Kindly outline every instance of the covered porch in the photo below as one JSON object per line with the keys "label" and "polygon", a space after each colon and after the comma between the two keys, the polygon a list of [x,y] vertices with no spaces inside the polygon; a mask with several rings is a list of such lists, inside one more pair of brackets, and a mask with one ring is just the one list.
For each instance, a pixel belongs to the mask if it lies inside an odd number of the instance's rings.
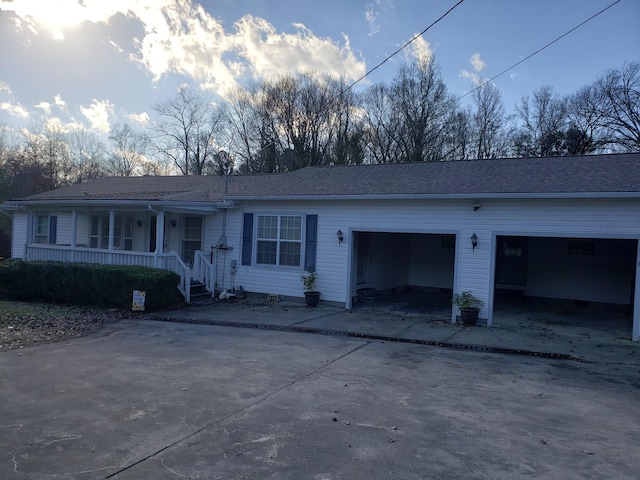
{"label": "covered porch", "polygon": [[131,205],[106,205],[92,206],[71,206],[67,207],[38,205],[13,212],[14,219],[25,222],[25,239],[13,238],[14,252],[22,252],[21,259],[28,261],[53,261],[116,265],[144,266],[172,271],[180,276],[178,288],[187,303],[191,302],[191,287],[198,284],[211,293],[215,287],[214,257],[205,246],[210,242],[211,234],[222,221],[217,219],[220,209],[211,206]]}

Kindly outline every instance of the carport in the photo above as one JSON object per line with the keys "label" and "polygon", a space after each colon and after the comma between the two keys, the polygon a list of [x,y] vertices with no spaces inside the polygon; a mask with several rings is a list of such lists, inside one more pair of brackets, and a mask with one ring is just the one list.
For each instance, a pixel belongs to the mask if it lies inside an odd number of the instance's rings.
{"label": "carport", "polygon": [[588,323],[592,326],[623,328],[632,331],[638,240],[634,239],[616,238],[590,238],[500,235],[496,237],[495,251],[494,306],[494,324],[498,325],[507,320],[500,312],[515,306],[521,310],[531,310],[528,319],[540,317],[540,311],[552,316],[554,320],[578,326]]}
{"label": "carport", "polygon": [[450,301],[455,275],[456,235],[452,233],[414,233],[354,231],[354,246],[351,284],[352,288],[352,305],[387,306],[394,303],[423,311],[431,309],[441,312],[446,307],[446,315],[450,315]]}

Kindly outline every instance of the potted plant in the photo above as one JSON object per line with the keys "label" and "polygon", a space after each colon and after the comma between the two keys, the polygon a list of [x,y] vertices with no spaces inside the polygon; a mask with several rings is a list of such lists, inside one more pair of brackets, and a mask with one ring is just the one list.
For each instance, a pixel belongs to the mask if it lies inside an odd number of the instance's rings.
{"label": "potted plant", "polygon": [[453,294],[452,303],[459,308],[461,317],[463,323],[469,325],[473,325],[477,322],[479,311],[484,303],[482,300],[476,297],[469,291],[463,291],[465,292]]}
{"label": "potted plant", "polygon": [[315,290],[317,281],[317,274],[315,270],[309,270],[301,275],[301,280],[303,284],[306,304],[311,307],[314,307],[318,305],[320,297],[320,292]]}

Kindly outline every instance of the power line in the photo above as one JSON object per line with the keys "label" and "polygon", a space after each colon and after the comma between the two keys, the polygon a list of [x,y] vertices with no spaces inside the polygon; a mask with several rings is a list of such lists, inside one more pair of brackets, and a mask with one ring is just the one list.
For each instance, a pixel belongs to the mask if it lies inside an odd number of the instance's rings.
{"label": "power line", "polygon": [[341,96],[380,67],[415,41],[426,33],[431,28],[442,20],[447,16],[465,0],[460,0],[437,19],[428,26],[421,32],[416,35],[378,64],[372,68],[359,78],[353,82],[340,93]]}
{"label": "power line", "polygon": [[[357,84],[372,73],[423,35],[431,28],[442,20],[447,16],[465,0],[460,0],[437,19],[434,21],[422,31],[417,34],[378,64],[372,68],[341,91],[339,93],[336,98],[332,99],[323,111],[325,111],[332,107],[333,102],[334,103]],[[257,155],[271,146],[275,145],[275,139],[266,145],[261,147],[254,155]]]}
{"label": "power line", "polygon": [[460,96],[458,99],[461,99],[469,95],[478,90],[488,83],[503,75],[547,48],[595,18],[621,1],[622,0],[617,0],[606,7],[574,27],[537,50],[498,74],[484,82],[468,92]]}

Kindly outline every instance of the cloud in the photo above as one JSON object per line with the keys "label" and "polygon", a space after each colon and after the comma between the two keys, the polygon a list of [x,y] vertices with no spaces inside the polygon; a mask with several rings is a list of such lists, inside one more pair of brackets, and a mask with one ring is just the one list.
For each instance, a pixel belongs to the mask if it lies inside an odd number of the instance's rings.
{"label": "cloud", "polygon": [[475,53],[470,57],[470,62],[473,68],[473,72],[466,70],[462,70],[459,76],[462,78],[466,78],[472,81],[476,86],[481,85],[484,81],[480,75],[475,72],[480,72],[486,68],[486,64],[481,58],[480,53]]}
{"label": "cloud", "polygon": [[365,64],[356,58],[350,47],[348,36],[344,38],[344,45],[339,44],[330,39],[315,36],[311,30],[299,23],[293,26],[298,30],[295,34],[279,33],[265,20],[246,15],[236,23],[236,34],[230,39],[240,58],[247,60],[254,77],[271,78],[287,73],[299,73],[310,70],[326,73],[334,77],[343,77],[350,81],[365,73]]}
{"label": "cloud", "polygon": [[481,77],[476,73],[470,72],[466,70],[464,70],[458,75],[462,78],[466,78],[469,79],[477,86],[483,83],[483,81]]}
{"label": "cloud", "polygon": [[429,42],[425,40],[423,36],[418,36],[409,46],[408,51],[408,55],[413,57],[417,59],[429,59],[433,54],[431,47]]}
{"label": "cloud", "polygon": [[21,104],[17,103],[5,102],[0,102],[0,110],[7,112],[11,116],[22,118],[29,118],[29,113]]}
{"label": "cloud", "polygon": [[[167,75],[176,74],[190,77],[206,87],[222,95],[235,87],[238,81],[246,78],[259,79],[312,69],[351,80],[365,73],[365,62],[355,56],[346,37],[343,43],[317,36],[303,25],[295,24],[293,33],[279,32],[266,20],[248,15],[235,22],[232,31],[226,31],[223,25],[194,0],[48,0],[44,2],[34,2],[30,0],[15,0],[11,3],[3,2],[3,9],[14,11],[17,16],[16,23],[25,22],[34,32],[47,32],[58,41],[64,41],[65,32],[85,21],[108,26],[111,18],[118,14],[139,22],[140,32],[128,40],[134,48],[126,58],[144,67],[156,82]],[[116,42],[106,35],[104,41],[121,53],[123,38]],[[389,0],[376,0],[376,4],[385,2]]]}
{"label": "cloud", "polygon": [[481,53],[474,53],[471,58],[470,61],[475,71],[478,72],[482,71],[486,66],[486,63],[481,59],[480,54]]}
{"label": "cloud", "polygon": [[373,3],[368,3],[366,9],[365,14],[365,18],[369,26],[369,31],[368,36],[371,37],[380,32],[380,25],[376,21],[380,12],[376,10],[375,11]]}
{"label": "cloud", "polygon": [[0,81],[0,92],[7,92],[8,94],[12,94],[12,91],[10,85],[5,82],[1,80]]}
{"label": "cloud", "polygon": [[51,113],[51,104],[48,102],[42,101],[35,105],[35,108],[38,108],[43,110],[46,115],[50,115]]}
{"label": "cloud", "polygon": [[108,133],[110,130],[110,126],[109,117],[114,114],[114,108],[112,103],[108,100],[99,101],[93,98],[92,104],[88,107],[84,107],[80,106],[81,113],[89,120],[92,129],[97,130],[104,133]]}
{"label": "cloud", "polygon": [[66,110],[66,103],[62,98],[60,94],[54,96],[54,104],[59,108],[63,110]]}
{"label": "cloud", "polygon": [[126,116],[129,120],[138,124],[144,127],[146,127],[149,123],[150,119],[149,115],[145,112],[138,114],[127,114]]}

